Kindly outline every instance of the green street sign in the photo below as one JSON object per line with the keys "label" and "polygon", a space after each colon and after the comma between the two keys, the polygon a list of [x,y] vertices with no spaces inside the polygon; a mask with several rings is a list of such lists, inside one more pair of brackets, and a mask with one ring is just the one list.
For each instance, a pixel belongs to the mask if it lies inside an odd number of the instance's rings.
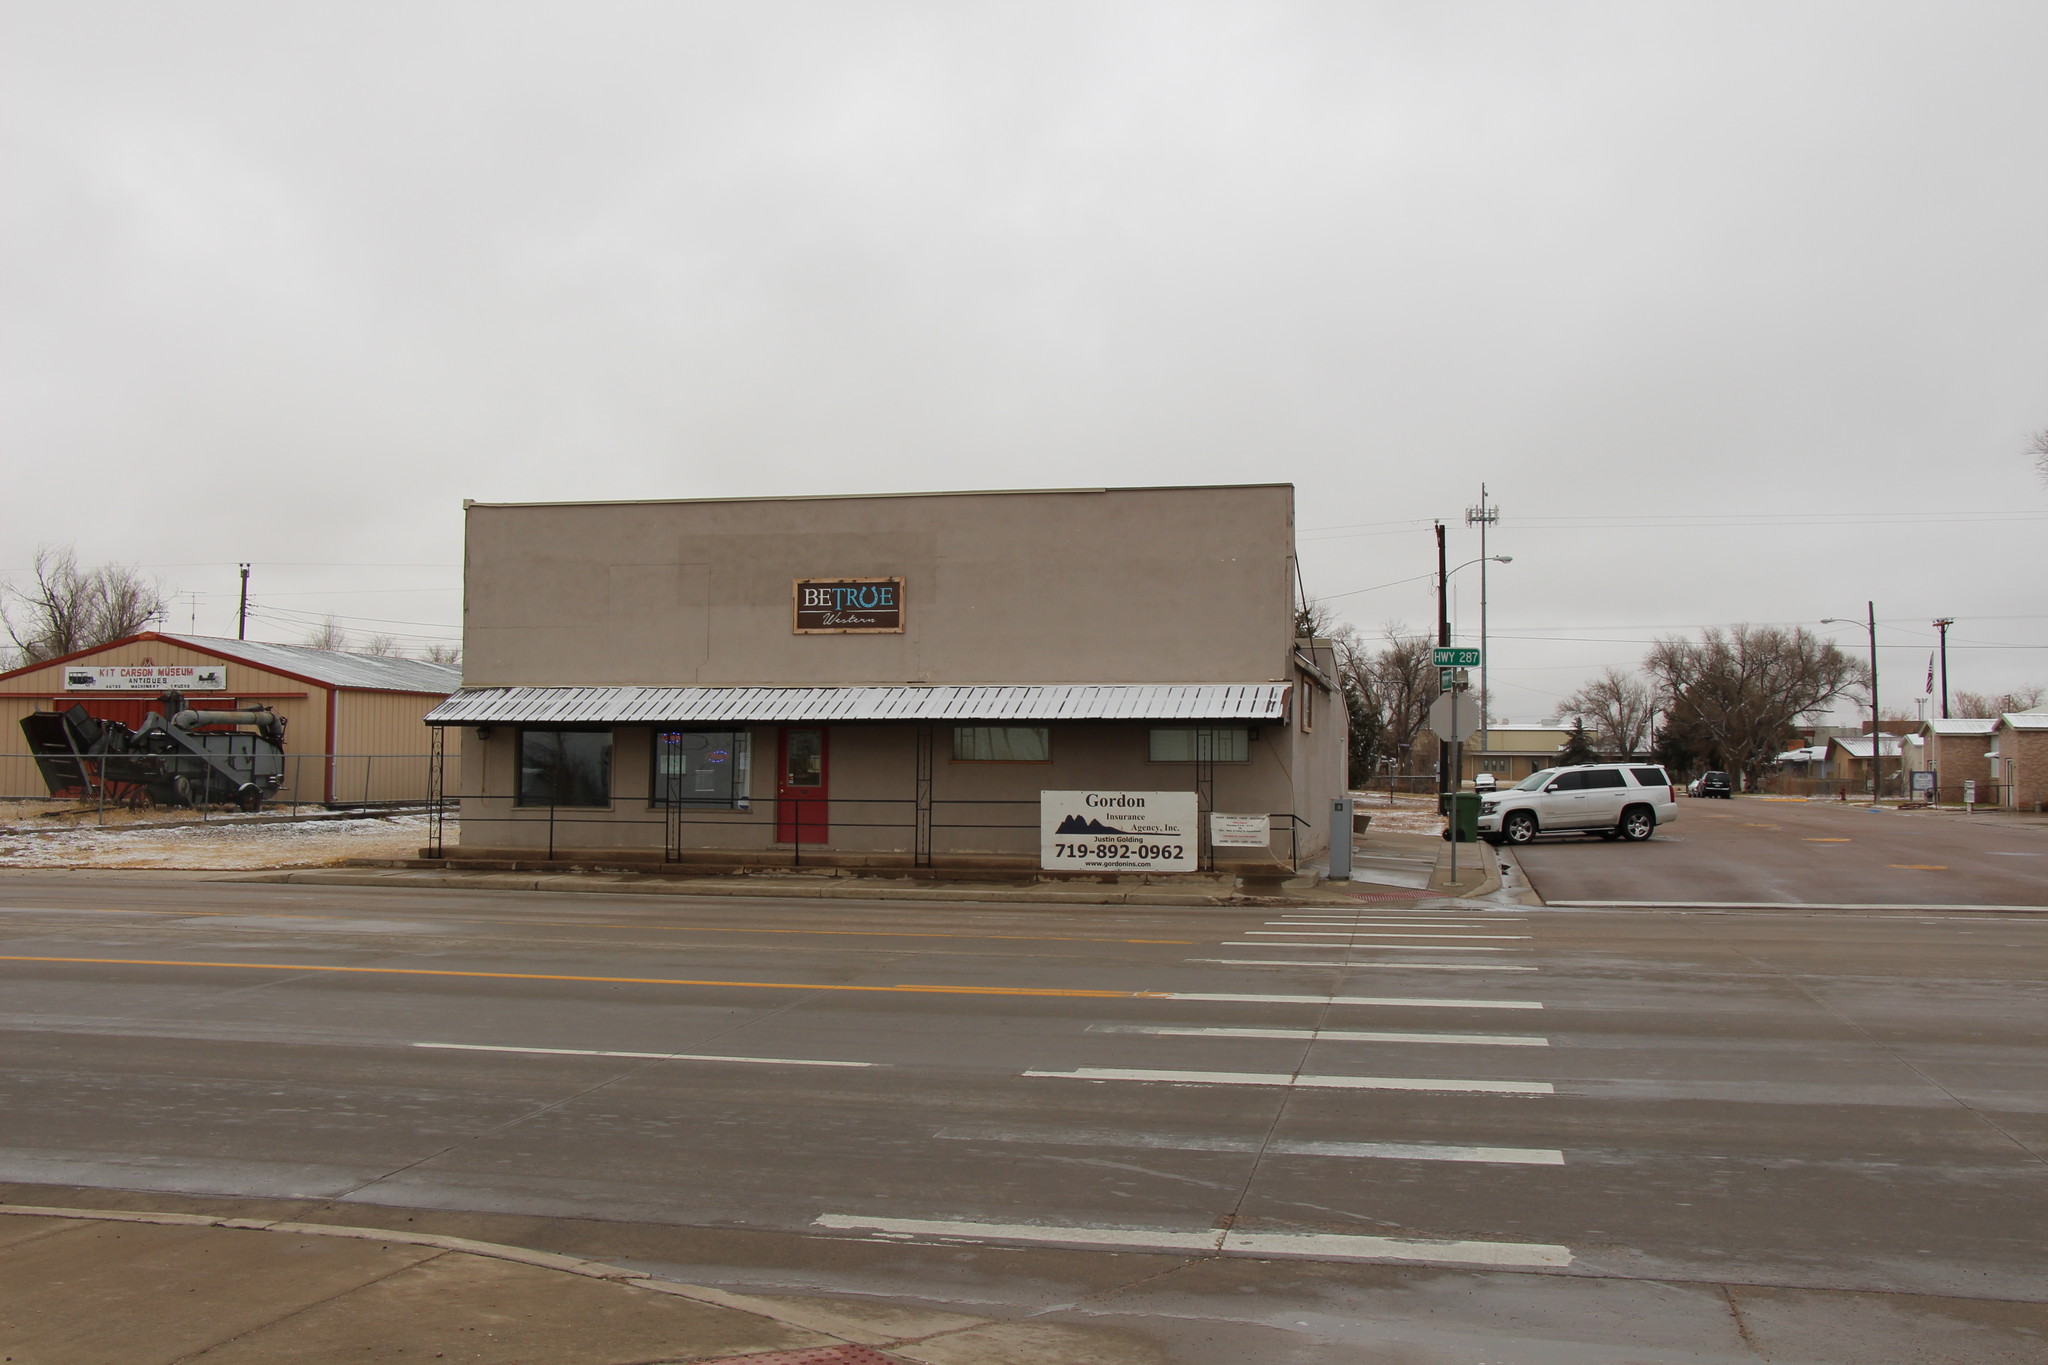
{"label": "green street sign", "polygon": [[1436,647],[1434,651],[1434,664],[1439,668],[1464,667],[1479,667],[1482,661],[1480,649],[1459,647]]}

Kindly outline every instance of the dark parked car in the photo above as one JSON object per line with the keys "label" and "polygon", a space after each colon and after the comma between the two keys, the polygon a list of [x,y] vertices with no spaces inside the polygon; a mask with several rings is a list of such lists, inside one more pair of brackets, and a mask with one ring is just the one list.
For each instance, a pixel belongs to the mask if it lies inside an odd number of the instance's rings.
{"label": "dark parked car", "polygon": [[1732,799],[1732,781],[1728,773],[1721,771],[1709,771],[1694,779],[1688,786],[1689,795],[1696,797],[1708,797],[1726,799]]}

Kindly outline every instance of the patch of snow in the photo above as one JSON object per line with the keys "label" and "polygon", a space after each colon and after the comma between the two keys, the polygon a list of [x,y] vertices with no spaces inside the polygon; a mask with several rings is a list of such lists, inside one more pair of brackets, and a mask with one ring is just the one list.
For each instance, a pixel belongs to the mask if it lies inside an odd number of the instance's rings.
{"label": "patch of snow", "polygon": [[[429,823],[426,815],[256,824],[227,819],[169,830],[134,824],[86,825],[0,833],[0,867],[249,870],[330,865],[348,858],[412,857],[427,840]],[[447,837],[454,843],[455,821],[447,821]]]}

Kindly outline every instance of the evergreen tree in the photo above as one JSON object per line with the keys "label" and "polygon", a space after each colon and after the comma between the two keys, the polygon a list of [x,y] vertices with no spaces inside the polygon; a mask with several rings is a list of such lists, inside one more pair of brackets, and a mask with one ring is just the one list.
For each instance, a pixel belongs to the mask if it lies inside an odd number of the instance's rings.
{"label": "evergreen tree", "polygon": [[1594,763],[1601,761],[1584,726],[1583,717],[1575,717],[1559,760],[1560,764],[1565,766]]}

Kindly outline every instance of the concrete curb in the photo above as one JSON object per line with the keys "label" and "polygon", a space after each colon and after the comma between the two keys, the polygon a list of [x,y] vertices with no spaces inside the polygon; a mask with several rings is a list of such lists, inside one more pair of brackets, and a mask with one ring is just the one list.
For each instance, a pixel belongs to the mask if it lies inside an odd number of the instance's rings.
{"label": "concrete curb", "polygon": [[247,883],[428,889],[508,890],[693,897],[904,901],[961,904],[1245,907],[1347,903],[1352,898],[1314,888],[1268,896],[1239,893],[1194,893],[1155,888],[1083,890],[1060,888],[942,888],[837,878],[812,884],[757,882],[734,878],[714,880],[598,880],[589,874],[467,873],[322,869],[219,873],[207,880]]}
{"label": "concrete curb", "polygon": [[1450,880],[1452,845],[1448,839],[1430,876],[1428,889],[1433,892],[1447,892],[1466,899],[1479,899],[1498,892],[1502,884],[1500,861],[1494,849],[1483,841],[1458,848],[1461,878],[1469,856],[1470,862],[1484,870],[1481,879],[1469,888]]}
{"label": "concrete curb", "polygon": [[645,1273],[586,1258],[458,1237],[366,1227],[172,1213],[0,1204],[0,1214],[79,1221],[118,1222],[269,1232],[396,1243],[461,1253],[571,1274],[680,1297],[833,1339],[842,1344],[876,1348],[911,1345],[987,1326],[995,1320],[963,1318],[962,1324],[939,1331],[907,1336],[884,1333],[823,1306],[813,1309],[713,1288],[651,1278]]}

